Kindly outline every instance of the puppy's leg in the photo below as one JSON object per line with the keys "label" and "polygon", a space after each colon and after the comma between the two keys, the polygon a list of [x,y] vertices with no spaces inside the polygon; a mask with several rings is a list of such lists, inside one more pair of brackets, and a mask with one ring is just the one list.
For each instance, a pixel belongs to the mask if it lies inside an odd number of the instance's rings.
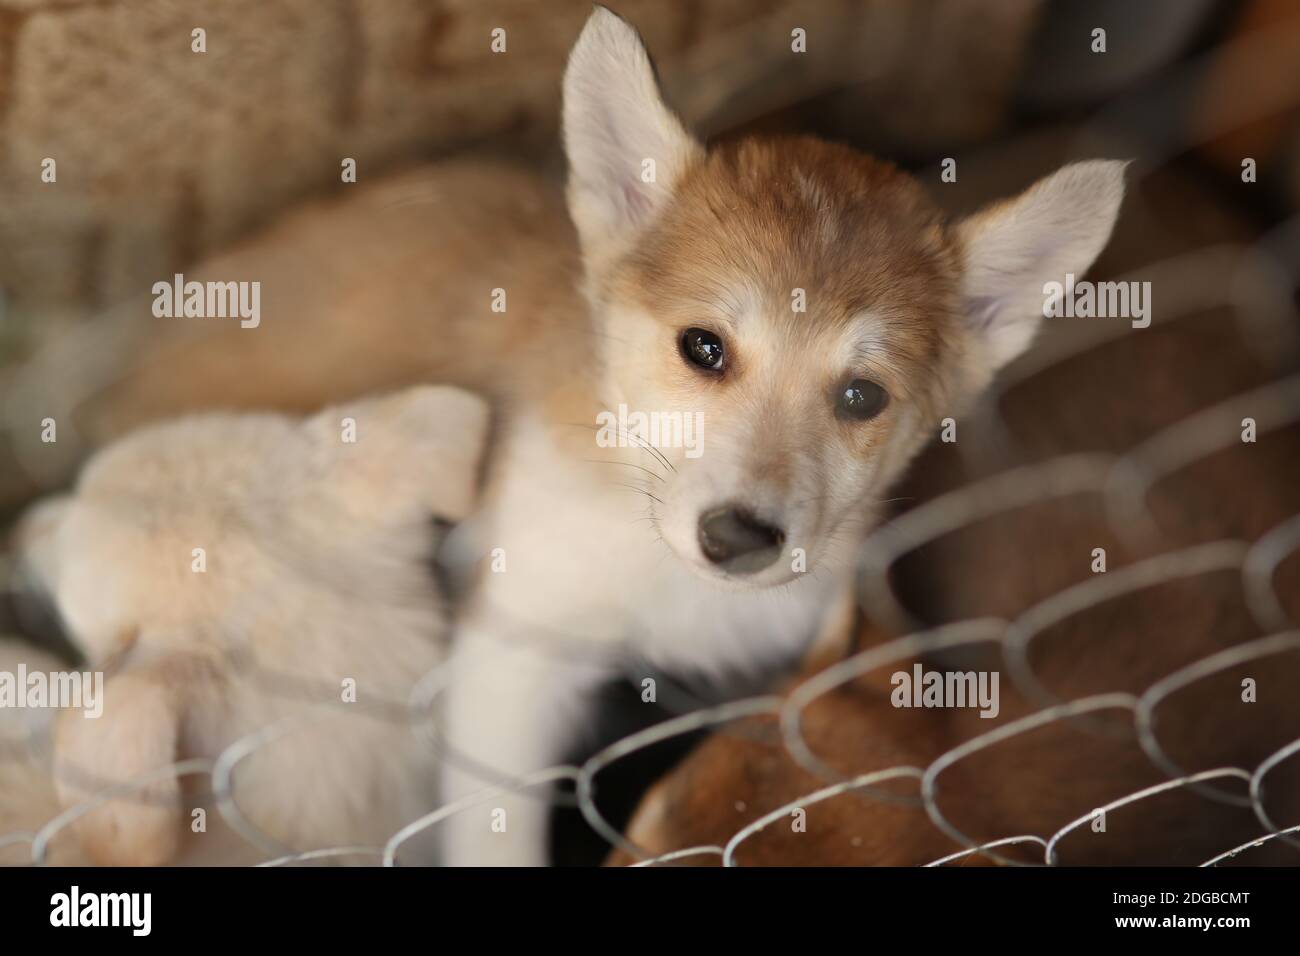
{"label": "puppy's leg", "polygon": [[176,855],[182,833],[182,782],[165,768],[180,759],[182,725],[188,710],[207,694],[211,683],[211,666],[205,661],[178,654],[129,665],[104,681],[102,711],[98,717],[84,717],[81,711],[71,710],[61,714],[55,737],[54,772],[59,800],[67,809],[115,786],[148,780],[90,810],[73,826],[83,850],[99,865],[162,865]]}
{"label": "puppy's leg", "polygon": [[[153,673],[124,673],[111,677],[104,686],[103,714],[98,718],[85,718],[79,710],[63,714],[57,731],[54,768],[60,802],[66,807],[74,806],[113,786],[137,779],[176,760],[179,719],[178,696]],[[159,865],[169,862],[177,850],[180,833],[180,784],[175,776],[166,774],[90,811],[76,822],[75,831],[84,850],[100,865]]]}
{"label": "puppy's leg", "polygon": [[[443,803],[449,803],[490,788],[504,777],[519,778],[561,762],[591,711],[594,685],[605,675],[600,668],[575,661],[571,649],[548,652],[525,639],[487,637],[488,631],[477,627],[458,634],[445,707],[442,712],[445,736],[454,753],[443,755]],[[543,785],[491,796],[443,821],[443,854],[446,865],[545,865],[548,860],[547,828],[554,785]]]}

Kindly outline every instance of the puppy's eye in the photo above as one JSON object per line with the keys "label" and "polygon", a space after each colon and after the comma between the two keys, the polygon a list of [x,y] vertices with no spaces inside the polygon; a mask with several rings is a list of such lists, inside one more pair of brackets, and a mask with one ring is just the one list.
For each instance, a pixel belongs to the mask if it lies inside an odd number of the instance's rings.
{"label": "puppy's eye", "polygon": [[691,363],[705,370],[718,371],[722,370],[724,359],[724,350],[722,340],[715,334],[704,329],[690,328],[683,333],[680,344],[683,356]]}
{"label": "puppy's eye", "polygon": [[839,418],[855,421],[864,421],[874,418],[882,412],[888,403],[888,395],[882,387],[871,381],[860,379],[855,379],[842,389],[836,404],[836,413]]}

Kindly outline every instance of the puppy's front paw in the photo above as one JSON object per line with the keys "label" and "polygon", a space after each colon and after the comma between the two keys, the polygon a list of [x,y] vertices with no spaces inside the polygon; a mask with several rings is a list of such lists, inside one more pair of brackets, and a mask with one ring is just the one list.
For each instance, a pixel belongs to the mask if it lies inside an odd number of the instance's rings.
{"label": "puppy's front paw", "polygon": [[177,852],[180,834],[177,795],[161,794],[153,788],[132,799],[113,800],[90,812],[73,826],[81,847],[98,866],[159,866],[171,862]]}
{"label": "puppy's front paw", "polygon": [[81,806],[110,791],[114,796],[76,820],[73,827],[85,852],[99,865],[160,865],[171,861],[177,850],[181,831],[180,782],[167,768],[176,760],[177,711],[175,698],[154,674],[117,674],[105,684],[102,716],[90,719],[77,710],[62,714],[56,734],[54,772],[60,801],[65,808]]}

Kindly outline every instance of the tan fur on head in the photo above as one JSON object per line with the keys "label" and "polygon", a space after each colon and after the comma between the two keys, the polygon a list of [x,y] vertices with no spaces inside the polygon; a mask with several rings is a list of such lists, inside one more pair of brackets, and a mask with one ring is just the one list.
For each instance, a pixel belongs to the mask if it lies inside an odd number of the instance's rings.
{"label": "tan fur on head", "polygon": [[[431,767],[404,719],[407,694],[445,652],[445,621],[430,562],[436,541],[433,519],[462,519],[473,504],[487,429],[486,403],[457,389],[423,387],[325,410],[304,422],[273,415],[215,415],[185,419],[143,430],[93,458],[73,495],[34,510],[18,529],[21,553],[95,670],[105,671],[103,716],[89,720],[76,710],[61,716],[56,735],[54,769],[61,804],[74,807],[111,785],[131,784],[130,792],[87,813],[75,824],[84,849],[99,863],[157,865],[173,858],[197,800],[193,781],[165,771],[171,763],[198,756],[213,759],[240,737],[290,718],[292,747],[266,746],[242,761],[234,778],[239,809],[281,845],[302,850],[341,842],[374,844],[433,803]],[[345,681],[355,681],[357,705],[343,704]]]}

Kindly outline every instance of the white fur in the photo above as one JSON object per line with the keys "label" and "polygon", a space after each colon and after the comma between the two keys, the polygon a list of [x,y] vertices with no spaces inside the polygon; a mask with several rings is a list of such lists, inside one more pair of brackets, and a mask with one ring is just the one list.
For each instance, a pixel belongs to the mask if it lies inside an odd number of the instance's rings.
{"label": "white fur", "polygon": [[[503,777],[517,779],[561,761],[582,736],[592,715],[592,687],[641,658],[662,667],[714,677],[759,672],[788,657],[812,637],[819,618],[843,582],[832,558],[820,574],[804,575],[784,587],[742,591],[709,579],[682,562],[631,512],[627,496],[610,487],[608,477],[559,453],[543,423],[524,421],[514,430],[498,462],[503,478],[489,514],[475,527],[468,553],[504,552],[505,570],[485,573],[471,609],[457,630],[445,718],[452,745]],[[544,864],[548,803],[533,794],[497,796],[448,820],[447,861],[453,865]],[[449,762],[445,767],[445,799],[469,796],[492,782],[492,776]],[[492,812],[506,810],[507,831],[493,830]]]}

